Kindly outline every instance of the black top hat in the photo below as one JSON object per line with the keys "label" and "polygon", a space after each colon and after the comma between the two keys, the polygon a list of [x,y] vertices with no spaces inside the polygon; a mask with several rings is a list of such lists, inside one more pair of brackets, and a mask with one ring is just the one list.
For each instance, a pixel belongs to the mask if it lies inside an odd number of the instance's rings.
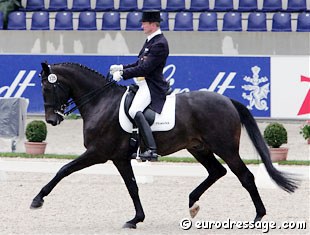
{"label": "black top hat", "polygon": [[150,11],[145,11],[143,12],[141,22],[161,22],[162,20],[160,16],[160,11],[152,10]]}

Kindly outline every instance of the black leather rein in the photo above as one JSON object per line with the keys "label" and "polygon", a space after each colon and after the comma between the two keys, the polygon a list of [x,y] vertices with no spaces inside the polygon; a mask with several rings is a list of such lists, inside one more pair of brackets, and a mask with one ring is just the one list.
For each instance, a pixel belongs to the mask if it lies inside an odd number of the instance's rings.
{"label": "black leather rein", "polygon": [[[77,100],[76,101],[72,100],[72,99],[68,101],[65,105],[65,107],[67,107],[73,104],[75,104],[75,106],[73,107],[69,110],[65,112],[64,111],[64,115],[67,115],[73,112],[84,105],[91,101],[92,99],[105,90],[110,86],[115,83],[117,82],[112,80],[111,80],[102,87],[100,87],[84,95]],[[82,102],[78,105],[76,105],[77,101],[78,102]]]}

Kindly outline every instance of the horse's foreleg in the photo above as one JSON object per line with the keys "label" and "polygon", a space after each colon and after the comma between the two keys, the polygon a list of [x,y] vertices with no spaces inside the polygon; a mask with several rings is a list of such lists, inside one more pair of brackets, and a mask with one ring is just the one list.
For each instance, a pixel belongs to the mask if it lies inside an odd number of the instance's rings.
{"label": "horse's foreleg", "polygon": [[83,154],[78,158],[72,161],[64,166],[59,170],[55,176],[47,185],[42,188],[38,195],[34,198],[30,207],[32,209],[34,209],[42,207],[44,202],[43,198],[48,195],[59,182],[65,177],[71,174],[72,173],[77,171],[95,164],[98,163],[98,159],[87,152]]}
{"label": "horse's foreleg", "polygon": [[136,213],[135,217],[131,220],[126,222],[123,228],[136,228],[136,224],[144,221],[145,216],[139,196],[138,192],[138,188],[133,171],[130,160],[125,160],[123,161],[114,161],[114,163],[122,177],[133,201]]}
{"label": "horse's foreleg", "polygon": [[197,202],[202,194],[214,183],[220,178],[225,175],[227,171],[218,161],[215,157],[212,152],[207,151],[203,149],[196,150],[190,149],[187,150],[206,168],[209,174],[206,180],[205,180],[196,188],[190,193],[189,198],[189,202],[190,214],[193,219],[199,211],[199,206],[194,202]]}

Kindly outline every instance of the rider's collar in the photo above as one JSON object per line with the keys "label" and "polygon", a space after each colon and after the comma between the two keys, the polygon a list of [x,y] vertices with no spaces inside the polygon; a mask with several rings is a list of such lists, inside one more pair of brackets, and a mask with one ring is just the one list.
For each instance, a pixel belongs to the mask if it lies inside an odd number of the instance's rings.
{"label": "rider's collar", "polygon": [[147,37],[147,38],[148,43],[151,39],[157,35],[162,34],[160,27],[159,29],[154,32]]}

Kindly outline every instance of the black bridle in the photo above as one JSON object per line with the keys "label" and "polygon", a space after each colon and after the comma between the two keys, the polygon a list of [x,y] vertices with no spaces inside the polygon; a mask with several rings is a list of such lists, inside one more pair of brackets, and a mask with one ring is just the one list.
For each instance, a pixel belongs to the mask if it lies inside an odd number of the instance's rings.
{"label": "black bridle", "polygon": [[[42,78],[42,80],[47,80],[47,82],[53,86],[53,103],[49,103],[44,101],[44,107],[48,107],[49,106],[53,108],[55,113],[63,117],[68,115],[81,107],[89,102],[95,97],[101,93],[117,81],[112,80],[109,72],[107,76],[109,80],[104,86],[103,86],[91,91],[91,92],[87,93],[76,100],[71,99],[64,103],[64,102],[60,101],[59,94],[58,90],[64,93],[65,95],[69,93],[69,88],[68,88],[63,85],[58,81],[54,83],[49,82],[47,77],[46,78]],[[76,105],[70,109],[66,111],[65,111],[67,107],[71,106],[72,104]],[[47,76],[53,73],[50,71],[51,72]],[[79,103],[79,105],[75,104]]]}

